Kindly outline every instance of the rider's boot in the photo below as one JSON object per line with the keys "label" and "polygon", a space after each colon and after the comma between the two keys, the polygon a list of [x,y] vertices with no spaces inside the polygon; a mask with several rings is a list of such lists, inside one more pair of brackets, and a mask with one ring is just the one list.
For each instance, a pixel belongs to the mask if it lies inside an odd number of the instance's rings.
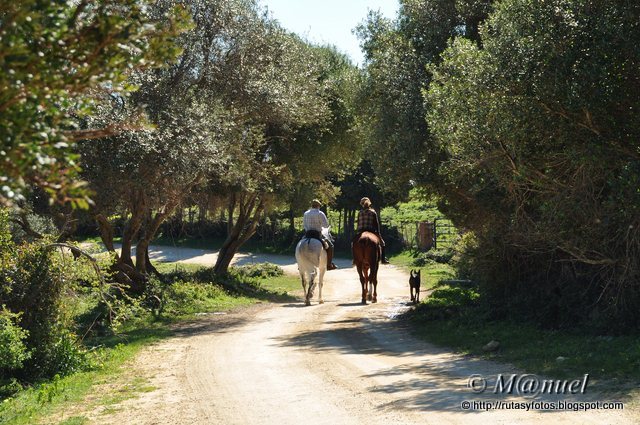
{"label": "rider's boot", "polygon": [[382,246],[381,249],[381,255],[382,259],[381,260],[382,264],[390,264],[388,259],[387,258],[385,254],[385,246]]}
{"label": "rider's boot", "polygon": [[337,266],[332,262],[333,256],[334,248],[335,247],[331,246],[327,249],[327,270],[332,270],[337,269]]}

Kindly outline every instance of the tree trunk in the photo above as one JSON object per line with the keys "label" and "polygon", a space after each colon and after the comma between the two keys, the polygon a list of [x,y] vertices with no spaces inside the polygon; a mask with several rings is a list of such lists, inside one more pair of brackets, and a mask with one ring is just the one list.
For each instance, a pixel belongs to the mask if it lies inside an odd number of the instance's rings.
{"label": "tree trunk", "polygon": [[348,241],[349,239],[350,241],[354,234],[354,228],[356,216],[356,210],[350,210],[349,213],[348,228],[347,226],[348,232]]}
{"label": "tree trunk", "polygon": [[124,286],[128,292],[134,295],[141,295],[144,291],[146,289],[147,277],[139,272],[134,268],[122,262],[117,262],[112,265],[110,269],[114,276],[115,281]]}
{"label": "tree trunk", "polygon": [[240,245],[237,241],[230,241],[223,244],[219,251],[217,260],[213,271],[217,274],[224,274],[228,272],[228,269]]}
{"label": "tree trunk", "polygon": [[145,250],[146,269],[149,273],[153,273],[157,276],[161,276],[160,272],[156,269],[154,265],[153,265],[150,260],[148,247],[146,251]]}
{"label": "tree trunk", "polygon": [[146,208],[146,202],[143,194],[139,193],[132,199],[131,212],[131,217],[125,227],[123,234],[120,261],[132,267],[135,267],[133,261],[132,262],[131,249],[133,244],[133,240],[138,233],[142,225]]}
{"label": "tree trunk", "polygon": [[[131,203],[131,217],[127,223],[124,231],[121,255],[111,268],[115,275],[116,281],[128,287],[128,292],[137,295],[143,294],[147,284],[149,272],[158,273],[149,260],[148,246],[155,236],[160,226],[176,209],[185,195],[189,193],[191,189],[203,179],[203,175],[197,175],[190,184],[168,191],[166,203],[154,216],[148,204],[144,192],[140,190],[132,194]],[[103,215],[97,213],[96,217],[101,233],[101,237],[110,251],[115,251],[113,244],[113,228]],[[131,251],[133,240],[139,233],[138,242],[136,248],[136,264],[134,265],[131,256]]]}
{"label": "tree trunk", "polygon": [[145,238],[141,238],[138,242],[136,248],[136,270],[143,275],[147,275],[147,253],[149,245],[149,241]]}
{"label": "tree trunk", "polygon": [[113,227],[109,221],[101,214],[96,214],[94,217],[99,229],[101,239],[106,248],[110,252],[115,252],[114,241],[114,231]]}
{"label": "tree trunk", "polygon": [[179,204],[179,200],[175,198],[170,200],[164,205],[163,209],[152,216],[151,210],[149,211],[142,230],[136,249],[136,270],[141,274],[146,275],[151,272],[159,273],[151,263],[150,261],[148,252],[149,246],[163,222],[172,214]]}
{"label": "tree trunk", "polygon": [[[226,239],[218,254],[218,258],[214,267],[215,274],[223,274],[227,273],[231,262],[240,247],[254,235],[259,221],[264,210],[264,202],[260,200],[258,194],[253,194],[242,194],[239,198],[234,194],[230,196],[228,210],[229,217],[228,224],[228,234]],[[237,203],[239,213],[234,223],[234,212],[236,208]]]}
{"label": "tree trunk", "polygon": [[296,231],[295,228],[295,218],[294,211],[292,207],[290,207],[288,213],[289,222],[288,235],[289,239],[292,240],[295,238]]}
{"label": "tree trunk", "polygon": [[108,251],[114,253],[116,260],[109,269],[113,274],[114,280],[121,285],[130,293],[137,295],[143,294],[146,285],[146,277],[136,271],[132,264],[128,264],[122,261],[115,250],[113,241],[114,235],[114,230],[112,225],[103,214],[96,214],[94,217],[98,225],[101,238]]}

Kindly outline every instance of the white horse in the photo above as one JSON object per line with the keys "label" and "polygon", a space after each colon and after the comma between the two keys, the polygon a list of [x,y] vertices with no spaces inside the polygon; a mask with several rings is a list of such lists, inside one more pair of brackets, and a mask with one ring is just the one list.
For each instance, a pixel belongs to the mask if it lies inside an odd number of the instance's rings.
{"label": "white horse", "polygon": [[[318,239],[303,237],[296,246],[295,255],[300,275],[305,299],[305,305],[310,306],[310,301],[314,294],[315,284],[315,278],[318,277],[319,292],[319,296],[318,300],[319,304],[323,304],[322,293],[323,279],[327,266],[327,255],[322,243]],[[328,236],[328,228],[323,228],[322,235]]]}

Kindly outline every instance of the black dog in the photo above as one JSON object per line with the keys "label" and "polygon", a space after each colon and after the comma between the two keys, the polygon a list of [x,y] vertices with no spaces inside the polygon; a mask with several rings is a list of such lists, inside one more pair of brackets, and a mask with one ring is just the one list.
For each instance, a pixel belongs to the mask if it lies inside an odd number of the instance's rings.
{"label": "black dog", "polygon": [[[411,295],[411,301],[415,303],[419,303],[420,287],[420,275],[421,271],[419,269],[416,273],[411,269],[409,282]],[[413,293],[415,288],[415,294]]]}

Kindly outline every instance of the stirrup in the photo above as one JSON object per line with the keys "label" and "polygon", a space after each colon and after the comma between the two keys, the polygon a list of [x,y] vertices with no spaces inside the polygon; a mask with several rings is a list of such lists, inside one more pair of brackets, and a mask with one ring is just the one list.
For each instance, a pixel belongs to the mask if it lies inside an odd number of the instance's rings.
{"label": "stirrup", "polygon": [[334,270],[338,268],[334,263],[330,263],[332,264],[328,265],[327,269],[328,271],[330,270]]}
{"label": "stirrup", "polygon": [[387,258],[383,258],[381,262],[383,263],[381,264],[390,264],[389,260]]}

